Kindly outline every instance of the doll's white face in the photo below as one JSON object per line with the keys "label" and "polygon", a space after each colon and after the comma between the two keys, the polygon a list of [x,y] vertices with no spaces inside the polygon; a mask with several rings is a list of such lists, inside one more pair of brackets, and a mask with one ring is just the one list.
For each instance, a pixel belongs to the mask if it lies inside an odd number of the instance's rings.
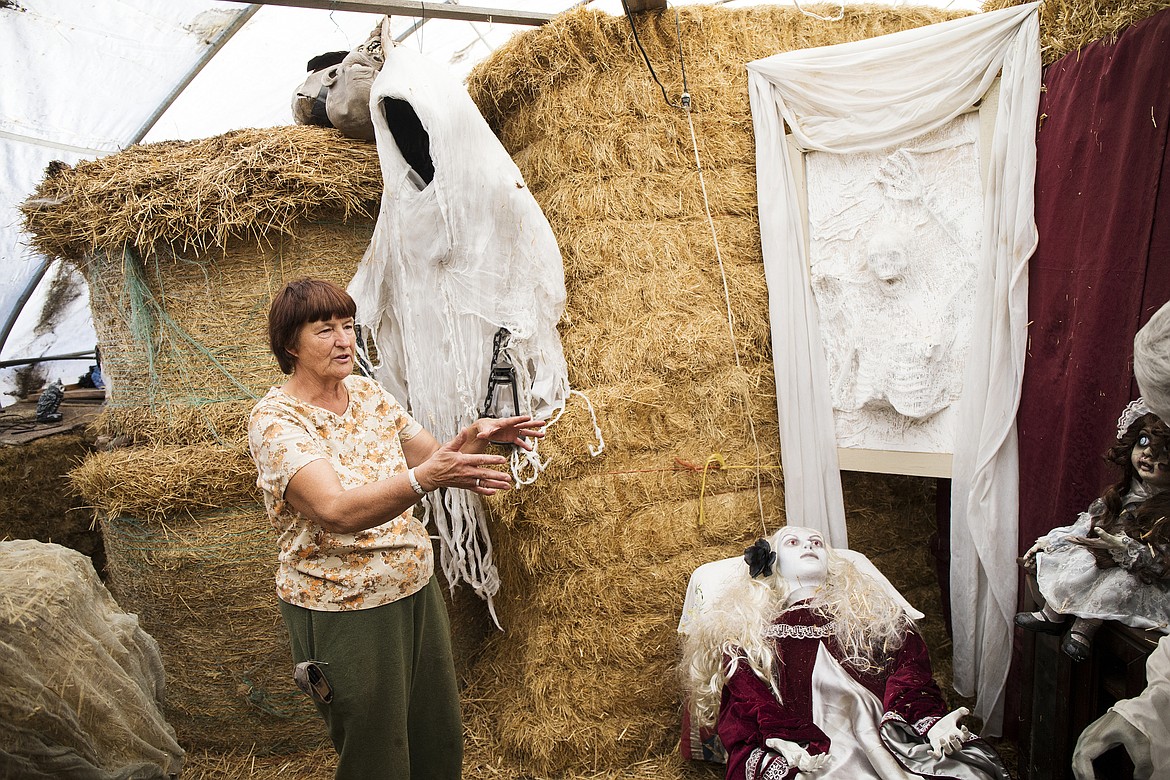
{"label": "doll's white face", "polygon": [[777,566],[780,576],[788,582],[791,588],[800,587],[817,586],[823,583],[827,574],[827,553],[821,533],[808,528],[794,527],[786,527],[777,534],[776,541]]}
{"label": "doll's white face", "polygon": [[1149,486],[1160,490],[1170,487],[1170,454],[1164,449],[1160,457],[1155,457],[1151,447],[1152,438],[1148,430],[1143,430],[1135,443],[1131,453],[1131,462],[1139,477]]}

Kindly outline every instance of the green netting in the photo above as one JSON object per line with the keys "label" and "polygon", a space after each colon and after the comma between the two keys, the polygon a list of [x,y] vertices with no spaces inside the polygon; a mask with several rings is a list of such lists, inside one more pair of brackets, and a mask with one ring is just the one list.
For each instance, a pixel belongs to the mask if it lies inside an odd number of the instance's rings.
{"label": "green netting", "polygon": [[113,252],[94,251],[82,263],[91,289],[91,306],[102,352],[103,370],[108,382],[107,428],[110,433],[125,432],[150,440],[179,442],[240,440],[250,405],[283,378],[267,346],[267,309],[272,296],[287,280],[313,275],[346,286],[370,241],[372,223],[323,220],[299,223],[296,234],[276,236],[267,247],[238,240],[224,251],[184,258],[166,250],[158,250],[146,257],[132,245]]}

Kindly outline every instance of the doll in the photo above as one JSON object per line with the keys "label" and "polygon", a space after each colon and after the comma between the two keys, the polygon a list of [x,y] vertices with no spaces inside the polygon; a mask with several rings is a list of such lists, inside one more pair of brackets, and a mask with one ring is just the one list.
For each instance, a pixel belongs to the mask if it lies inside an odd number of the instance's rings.
{"label": "doll", "polygon": [[[1017,613],[1015,623],[1028,630],[1053,634],[1066,633],[1061,650],[1078,662],[1090,657],[1092,639],[1103,620],[1113,619],[1137,628],[1167,630],[1170,625],[1170,489],[1170,428],[1139,399],[1126,407],[1118,422],[1118,439],[1104,458],[1121,469],[1123,475],[1070,526],[1057,528],[1040,538],[1024,555],[1020,563],[1034,576],[1045,603],[1040,611]],[[1069,615],[1075,618],[1065,633]]]}
{"label": "doll", "polygon": [[933,679],[926,647],[900,603],[869,576],[825,546],[819,531],[787,526],[744,552],[751,577],[728,589],[686,634],[682,669],[697,720],[715,726],[727,756],[727,780],[788,780],[793,777],[860,780],[900,780],[924,776],[1006,780],[1010,776],[992,749],[958,723],[967,708],[949,711]]}

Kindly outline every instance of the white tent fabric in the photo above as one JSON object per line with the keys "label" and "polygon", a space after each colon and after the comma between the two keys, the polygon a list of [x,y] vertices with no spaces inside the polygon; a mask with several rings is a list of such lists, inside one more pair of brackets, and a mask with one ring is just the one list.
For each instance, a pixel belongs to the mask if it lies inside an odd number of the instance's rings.
{"label": "white tent fabric", "polygon": [[[370,332],[380,359],[375,375],[439,441],[448,441],[481,415],[492,365],[494,341],[500,327],[511,333],[504,350],[514,368],[521,413],[544,419],[560,414],[569,395],[567,369],[556,327],[566,300],[561,255],[551,228],[513,161],[490,129],[465,88],[440,66],[406,47],[396,46],[383,36],[385,62],[371,89],[370,102],[384,185],[379,218],[370,245],[348,289],[357,304],[359,323]],[[486,509],[478,496],[462,489],[430,494],[423,502],[427,521],[433,520],[442,537],[441,564],[450,586],[465,581],[490,605],[500,582],[492,561]],[[413,135],[400,107],[392,126],[382,108],[387,99],[408,107],[422,124]],[[544,468],[537,455],[520,464],[513,458],[513,475],[519,480],[521,467]],[[416,139],[425,132],[427,152],[416,152]]]}
{"label": "white tent fabric", "polygon": [[[236,4],[229,11],[208,0],[176,0],[164,4],[143,0],[125,0],[117,4],[68,0],[40,0],[25,7],[18,2],[0,10],[0,47],[9,66],[0,103],[0,322],[4,322],[45,259],[28,249],[20,229],[19,205],[38,184],[49,161],[58,160],[71,164],[115,152],[140,139],[153,113],[249,7]],[[36,333],[36,319],[47,282],[28,308],[32,315],[19,322],[0,356],[30,356],[93,349],[96,339],[88,319],[80,318],[81,327],[59,327],[55,340]],[[57,366],[73,382],[91,360]],[[114,48],[121,55],[101,58],[101,67],[95,67],[96,57]],[[76,324],[75,311],[65,321]],[[0,391],[11,389],[3,381]]]}
{"label": "white tent fabric", "polygon": [[750,98],[757,143],[757,179],[762,245],[769,293],[787,511],[792,521],[823,530],[836,548],[848,546],[824,356],[818,332],[796,185],[784,135],[786,122],[801,149],[845,153],[888,148],[942,126],[982,99],[998,73],[1001,77],[997,123],[990,159],[982,162],[987,172],[979,293],[955,441],[952,493],[951,580],[955,687],[961,694],[977,696],[976,714],[985,720],[985,734],[999,734],[1016,599],[1015,559],[1018,522],[1018,484],[1015,421],[1024,361],[1026,331],[1027,263],[1037,239],[1033,217],[1034,139],[1040,80],[1037,2],[859,42],[777,55],[748,64]]}

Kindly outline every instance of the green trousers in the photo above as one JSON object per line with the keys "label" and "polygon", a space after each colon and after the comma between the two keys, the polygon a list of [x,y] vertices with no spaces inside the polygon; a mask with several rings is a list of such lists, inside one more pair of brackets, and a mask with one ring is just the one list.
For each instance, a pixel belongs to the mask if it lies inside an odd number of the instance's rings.
{"label": "green trousers", "polygon": [[334,692],[331,703],[318,705],[340,759],[336,780],[455,780],[461,777],[463,745],[457,683],[454,671],[447,613],[435,576],[421,591],[399,601],[371,609],[336,612],[314,611],[280,602],[280,609],[289,631],[294,663],[310,660],[318,662]]}

